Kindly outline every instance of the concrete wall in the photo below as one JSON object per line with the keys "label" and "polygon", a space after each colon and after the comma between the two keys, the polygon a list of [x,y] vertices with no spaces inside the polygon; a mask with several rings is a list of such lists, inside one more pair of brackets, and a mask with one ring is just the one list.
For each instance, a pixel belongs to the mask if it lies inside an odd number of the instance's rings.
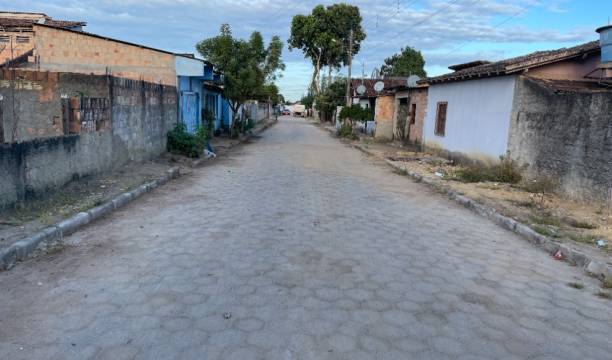
{"label": "concrete wall", "polygon": [[375,117],[376,130],[375,133],[375,138],[386,140],[390,140],[393,139],[393,132],[395,105],[395,95],[383,95],[376,98]]}
{"label": "concrete wall", "polygon": [[[102,76],[76,74],[38,73],[30,77],[50,80],[38,80],[34,88],[23,88],[14,91],[20,120],[34,128],[51,131],[35,139],[26,131],[22,140],[0,145],[0,208],[63,185],[73,179],[110,170],[125,163],[129,160],[140,161],[154,157],[165,151],[167,132],[176,124],[176,88],[127,79]],[[97,131],[72,135],[51,136],[55,114],[61,115],[61,98],[67,94],[81,93],[93,97],[106,97],[110,104],[110,127]],[[2,104],[4,113],[13,114],[12,108],[7,108],[5,96]],[[35,107],[31,110],[23,106],[27,103]],[[28,128],[20,125],[19,129]]]}
{"label": "concrete wall", "polygon": [[[512,108],[516,76],[507,76],[429,85],[423,136],[424,142],[429,147],[440,147],[453,152],[459,152],[465,155],[477,158],[491,158],[495,159],[506,153],[507,148],[508,130]],[[438,102],[448,102],[445,136],[441,136],[434,134]]]}
{"label": "concrete wall", "polygon": [[612,186],[612,91],[598,92],[584,92],[568,94],[559,94],[525,77],[520,77],[517,82],[517,90],[510,129],[509,147],[512,157],[521,163],[528,165],[528,175],[547,175],[559,180],[563,191],[572,197],[579,199],[605,201]]}
{"label": "concrete wall", "polygon": [[64,30],[45,26],[35,25],[33,27],[35,34],[34,40],[37,63],[29,65],[38,70],[58,72],[70,72],[101,75],[110,74],[119,77],[167,85],[176,86],[175,58],[173,54],[90,35],[80,32]]}

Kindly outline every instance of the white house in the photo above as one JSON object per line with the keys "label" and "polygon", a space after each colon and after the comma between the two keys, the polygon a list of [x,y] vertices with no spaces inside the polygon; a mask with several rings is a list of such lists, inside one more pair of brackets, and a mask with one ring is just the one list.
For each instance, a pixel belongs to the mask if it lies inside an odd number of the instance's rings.
{"label": "white house", "polygon": [[524,77],[540,80],[589,81],[586,77],[598,68],[601,50],[598,42],[591,42],[573,47],[550,51],[542,51],[523,56],[496,62],[476,61],[449,67],[454,72],[425,80],[429,84],[428,101],[423,133],[423,139],[426,146],[439,148],[476,158],[491,158],[496,159],[501,155],[505,155],[510,147],[509,141],[513,127],[513,121],[518,118],[517,98],[521,96],[520,80]]}

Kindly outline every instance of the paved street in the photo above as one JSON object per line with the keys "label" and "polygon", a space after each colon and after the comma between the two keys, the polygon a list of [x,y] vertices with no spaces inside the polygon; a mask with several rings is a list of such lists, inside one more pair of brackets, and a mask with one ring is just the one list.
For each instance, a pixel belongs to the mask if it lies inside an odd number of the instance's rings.
{"label": "paved street", "polygon": [[[555,261],[520,238],[381,165],[342,144],[303,119],[284,119],[254,142],[237,149],[230,156],[167,185],[68,238],[66,249],[28,262],[0,275],[0,359],[352,359],[610,359],[612,355],[612,302],[595,296],[597,282],[566,264]],[[586,284],[582,291],[568,286],[568,281]]]}

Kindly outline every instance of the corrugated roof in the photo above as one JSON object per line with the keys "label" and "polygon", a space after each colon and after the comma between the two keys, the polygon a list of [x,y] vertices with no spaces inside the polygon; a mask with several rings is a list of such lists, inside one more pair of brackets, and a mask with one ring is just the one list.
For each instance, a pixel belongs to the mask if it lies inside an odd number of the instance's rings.
{"label": "corrugated roof", "polygon": [[500,76],[520,72],[527,69],[576,57],[582,56],[586,54],[600,52],[599,41],[595,41],[568,48],[563,48],[556,50],[535,52],[530,54],[513,58],[476,66],[466,68],[447,74],[422,80],[431,84],[466,80],[476,78],[485,77]]}

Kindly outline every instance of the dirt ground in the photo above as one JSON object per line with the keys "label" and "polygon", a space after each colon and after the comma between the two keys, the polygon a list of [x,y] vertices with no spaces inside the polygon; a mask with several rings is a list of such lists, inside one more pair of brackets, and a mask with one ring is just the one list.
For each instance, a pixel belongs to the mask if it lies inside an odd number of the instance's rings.
{"label": "dirt ground", "polygon": [[76,213],[84,211],[99,205],[126,191],[133,189],[144,183],[163,176],[168,169],[175,165],[171,158],[161,158],[157,160],[141,163],[129,163],[110,173],[86,177],[71,182],[65,186],[47,195],[10,208],[0,212],[0,248],[7,246],[31,234],[66,218]]}
{"label": "dirt ground", "polygon": [[525,181],[515,184],[489,182],[467,183],[456,180],[454,175],[461,168],[431,153],[417,152],[400,144],[379,143],[366,136],[353,142],[382,158],[391,160],[422,176],[438,178],[441,183],[471,198],[494,208],[503,214],[528,225],[539,233],[556,239],[561,242],[573,244],[584,252],[605,258],[607,262],[612,262],[612,211],[610,204],[584,203],[569,199],[559,194],[546,194],[542,200],[539,194],[535,194],[525,190]]}

